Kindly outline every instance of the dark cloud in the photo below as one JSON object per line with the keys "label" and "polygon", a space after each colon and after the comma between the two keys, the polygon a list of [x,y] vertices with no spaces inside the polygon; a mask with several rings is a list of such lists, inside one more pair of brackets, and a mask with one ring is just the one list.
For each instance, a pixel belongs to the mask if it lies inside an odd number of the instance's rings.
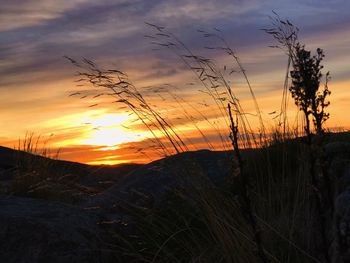
{"label": "dark cloud", "polygon": [[[34,73],[38,71],[50,73],[50,71],[70,71],[61,58],[63,55],[82,56],[100,60],[118,60],[118,66],[129,68],[133,62],[137,65],[140,58],[146,56],[159,56],[149,51],[152,47],[142,36],[150,30],[143,23],[147,21],[167,26],[186,43],[195,50],[202,51],[204,40],[195,30],[201,28],[209,29],[213,27],[221,28],[228,41],[239,51],[241,47],[248,48],[266,47],[270,41],[259,29],[268,23],[267,15],[271,14],[273,8],[283,16],[297,19],[298,25],[303,28],[302,35],[318,34],[325,30],[331,30],[334,25],[338,27],[348,18],[345,6],[350,5],[346,2],[334,1],[307,1],[292,4],[288,1],[264,1],[264,5],[258,1],[199,1],[195,0],[167,1],[103,1],[92,4],[87,1],[63,1],[60,5],[55,1],[51,1],[42,8],[36,1],[29,1],[23,6],[13,1],[6,1],[2,10],[4,16],[8,18],[7,24],[11,24],[13,20],[22,20],[23,26],[13,26],[12,30],[4,31],[0,40],[0,59],[13,62],[1,70],[3,85],[9,82],[6,78],[27,72]],[[18,18],[20,12],[36,21],[34,24]],[[62,74],[57,74],[56,78],[61,78]]]}

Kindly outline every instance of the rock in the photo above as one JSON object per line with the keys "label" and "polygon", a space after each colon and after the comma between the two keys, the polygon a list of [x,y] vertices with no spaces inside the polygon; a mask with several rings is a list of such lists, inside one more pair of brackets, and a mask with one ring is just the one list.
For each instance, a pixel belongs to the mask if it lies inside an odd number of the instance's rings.
{"label": "rock", "polygon": [[341,193],[347,190],[350,190],[350,165],[349,160],[340,171],[338,169],[338,174],[339,174],[343,175],[339,178],[339,176],[336,182],[336,193]]}
{"label": "rock", "polygon": [[334,142],[326,145],[325,151],[327,158],[328,164],[328,173],[333,179],[335,183],[335,192],[334,190],[335,196],[350,188],[350,143],[340,142]]}
{"label": "rock", "polygon": [[62,262],[108,262],[107,260],[111,255],[106,253],[101,244],[101,236],[100,236],[96,218],[92,215],[80,209],[60,203],[46,201],[27,198],[11,197],[0,197],[0,262],[14,263],[41,262],[59,263]]}
{"label": "rock", "polygon": [[340,157],[348,159],[350,159],[350,143],[346,142],[330,142],[332,143],[328,143],[325,147],[325,153],[327,157],[331,159],[335,157],[340,158]]}
{"label": "rock", "polygon": [[336,177],[334,178],[339,178],[347,174],[350,167],[350,159],[345,158],[341,157],[334,157],[332,161],[329,164],[329,171],[332,172],[330,173]]}
{"label": "rock", "polygon": [[335,206],[335,228],[337,240],[337,253],[338,262],[350,262],[350,190],[346,190],[339,195],[336,199]]}
{"label": "rock", "polygon": [[333,262],[339,263],[350,262],[350,143],[346,142],[330,142],[325,147],[325,152],[329,166],[328,168],[329,173],[336,183],[335,186],[335,197],[336,195],[335,204],[334,229],[335,232],[333,236],[335,237],[334,256]]}

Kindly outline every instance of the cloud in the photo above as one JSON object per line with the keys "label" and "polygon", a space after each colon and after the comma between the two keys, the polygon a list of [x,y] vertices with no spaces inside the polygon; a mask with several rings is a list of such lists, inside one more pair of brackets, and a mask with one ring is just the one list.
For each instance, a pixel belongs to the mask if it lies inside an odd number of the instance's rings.
{"label": "cloud", "polygon": [[24,27],[29,27],[39,25],[47,21],[58,17],[64,12],[80,4],[85,2],[81,0],[69,1],[71,0],[63,0],[57,1],[53,0],[39,1],[33,1],[9,0],[5,0],[1,2],[1,6],[0,17],[1,17],[0,24],[0,31],[6,31],[16,29]]}
{"label": "cloud", "polygon": [[170,24],[174,23],[178,24],[191,22],[195,21],[200,22],[211,23],[212,21],[225,20],[230,17],[240,15],[248,12],[254,10],[259,7],[258,1],[250,0],[245,1],[235,0],[210,1],[192,0],[193,1],[185,0],[178,1],[161,1],[152,12],[152,13],[157,20],[166,24]]}

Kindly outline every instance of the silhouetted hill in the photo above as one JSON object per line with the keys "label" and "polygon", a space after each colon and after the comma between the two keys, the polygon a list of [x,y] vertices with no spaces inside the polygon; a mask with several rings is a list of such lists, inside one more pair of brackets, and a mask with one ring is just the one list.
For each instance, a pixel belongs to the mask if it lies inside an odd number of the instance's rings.
{"label": "silhouetted hill", "polygon": [[[121,178],[140,166],[139,164],[124,164],[111,166],[105,165],[96,166],[61,160],[56,160],[0,146],[0,183],[2,191],[17,192],[10,187],[18,182],[22,184],[21,188],[30,186],[23,186],[23,183],[36,185],[42,190],[46,187],[50,192],[72,190],[72,195],[75,190],[83,194],[91,195],[100,192],[121,180]],[[36,190],[31,188],[31,196],[36,197]],[[4,187],[8,189],[3,190]]]}
{"label": "silhouetted hill", "polygon": [[[206,222],[206,212],[198,204],[205,205],[209,202],[214,213],[222,201],[235,200],[239,184],[235,184],[237,165],[232,151],[215,151],[203,150],[183,153],[161,159],[144,165],[136,164],[129,164],[113,166],[96,166],[51,159],[13,150],[5,147],[0,147],[0,204],[3,208],[0,212],[0,262],[9,262],[48,261],[53,262],[86,262],[88,257],[93,262],[132,262],[127,259],[135,259],[134,255],[123,253],[126,246],[123,241],[132,242],[136,246],[140,245],[142,250],[149,240],[143,227],[148,225],[151,239],[158,238],[163,228],[156,228],[155,223],[161,219],[161,227],[176,227],[180,220],[185,219],[185,225],[178,225],[179,229],[170,229],[169,235],[189,226],[194,218]],[[260,191],[255,203],[260,210],[272,213],[268,222],[279,219],[273,213],[281,208],[299,206],[294,212],[297,219],[295,230],[300,235],[306,231],[304,217],[309,208],[302,210],[304,199],[293,201],[303,182],[308,178],[308,170],[305,165],[308,152],[300,138],[283,142],[276,142],[265,148],[243,150],[242,154],[245,162],[243,174],[248,175],[251,187]],[[327,134],[324,150],[329,173],[334,183],[335,214],[340,225],[350,225],[350,219],[347,212],[350,208],[350,133]],[[232,211],[220,210],[223,215],[227,212],[231,213],[227,219],[238,215],[231,203],[229,207]],[[194,224],[203,234],[206,226]],[[289,223],[283,217],[279,223],[285,223],[289,228]],[[221,199],[217,200],[211,195],[216,193]],[[264,229],[266,235],[271,233],[268,229]],[[346,232],[341,238],[349,238]],[[164,241],[169,237],[165,234]],[[307,183],[304,190],[309,188]]]}

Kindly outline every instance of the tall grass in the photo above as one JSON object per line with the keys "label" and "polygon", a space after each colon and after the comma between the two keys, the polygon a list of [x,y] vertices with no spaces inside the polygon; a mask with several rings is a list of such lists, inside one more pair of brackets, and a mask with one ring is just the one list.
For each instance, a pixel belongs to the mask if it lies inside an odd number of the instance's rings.
{"label": "tall grass", "polygon": [[[232,60],[245,80],[249,92],[253,101],[259,125],[258,132],[254,132],[243,106],[221,69],[212,59],[196,54],[177,37],[163,27],[147,23],[154,32],[147,36],[153,44],[170,50],[184,63],[197,79],[219,114],[218,119],[222,119],[226,127],[212,126],[217,132],[222,144],[226,149],[231,144],[236,156],[228,154],[232,174],[224,187],[219,187],[208,180],[206,173],[190,157],[182,162],[181,167],[173,167],[182,186],[172,190],[163,205],[149,208],[126,205],[122,209],[136,218],[135,235],[118,233],[116,237],[118,241],[120,251],[127,260],[138,262],[321,262],[327,257],[327,252],[324,257],[321,250],[330,248],[322,246],[322,241],[319,237],[317,212],[313,200],[312,179],[312,165],[307,157],[310,153],[309,148],[298,139],[300,127],[291,128],[288,123],[287,111],[288,81],[298,29],[288,21],[283,21],[278,17],[274,21],[275,28],[267,29],[286,49],[288,60],[278,125],[268,132],[259,106],[247,73],[237,55],[229,46],[219,30],[213,32],[199,31],[204,37],[219,40],[219,46],[205,48],[225,52]],[[143,93],[144,89],[136,87],[126,73],[118,69],[103,69],[94,62],[84,58],[80,61],[66,57],[79,69],[77,82],[92,86],[98,92],[90,96],[94,98],[102,96],[112,97],[115,102],[123,104],[148,130],[153,137],[153,141],[166,156],[191,150],[187,140],[183,139],[172,118],[154,106]],[[209,148],[213,147],[204,130],[197,124],[197,118],[201,118],[210,123],[209,119],[203,113],[194,118],[188,110],[196,107],[170,92],[166,93],[178,104],[185,118],[192,123]],[[74,96],[82,93],[71,93]],[[328,226],[323,225],[323,231]]]}

